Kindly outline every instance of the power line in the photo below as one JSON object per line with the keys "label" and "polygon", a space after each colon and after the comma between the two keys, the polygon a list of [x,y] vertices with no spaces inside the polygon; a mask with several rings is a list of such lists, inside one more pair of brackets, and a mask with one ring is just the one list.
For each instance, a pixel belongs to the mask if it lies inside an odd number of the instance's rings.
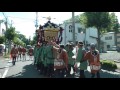
{"label": "power line", "polygon": [[35,19],[29,18],[25,18],[19,17],[9,16],[8,17],[15,18],[24,19],[33,20]]}

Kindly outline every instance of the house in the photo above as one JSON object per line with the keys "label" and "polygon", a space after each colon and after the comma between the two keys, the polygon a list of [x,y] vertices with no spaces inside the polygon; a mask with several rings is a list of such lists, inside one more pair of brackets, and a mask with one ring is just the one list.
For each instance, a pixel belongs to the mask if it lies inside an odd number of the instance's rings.
{"label": "house", "polygon": [[117,33],[117,47],[120,47],[120,33]]}
{"label": "house", "polygon": [[114,32],[107,32],[109,33],[105,33],[101,36],[101,40],[103,43],[103,47],[105,51],[110,50],[111,50],[112,47],[115,46],[115,37]]}
{"label": "house", "polygon": [[[91,28],[92,27],[85,29],[84,25],[80,24],[80,22],[75,22],[75,40],[76,42],[81,41],[82,41],[87,45],[91,44],[89,43],[93,43],[97,44],[97,37],[98,39],[97,29],[93,27]],[[61,44],[65,44],[65,46],[68,42],[72,42],[73,40],[73,35],[72,26],[72,22],[68,22],[70,23],[65,23],[61,26],[64,28],[63,35],[63,42],[62,40]],[[85,33],[86,31],[86,35]]]}

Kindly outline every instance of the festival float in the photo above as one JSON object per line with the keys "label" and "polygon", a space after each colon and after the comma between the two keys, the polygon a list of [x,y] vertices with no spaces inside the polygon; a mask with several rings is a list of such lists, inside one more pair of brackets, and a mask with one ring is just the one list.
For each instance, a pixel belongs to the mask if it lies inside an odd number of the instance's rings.
{"label": "festival float", "polygon": [[62,34],[63,28],[56,24],[51,22],[50,20],[52,19],[49,17],[48,18],[48,22],[43,25],[43,27],[41,24],[38,30],[36,30],[37,41],[37,45],[40,45],[40,43],[46,43],[50,41],[53,41],[57,43],[58,44],[60,44],[62,41]]}

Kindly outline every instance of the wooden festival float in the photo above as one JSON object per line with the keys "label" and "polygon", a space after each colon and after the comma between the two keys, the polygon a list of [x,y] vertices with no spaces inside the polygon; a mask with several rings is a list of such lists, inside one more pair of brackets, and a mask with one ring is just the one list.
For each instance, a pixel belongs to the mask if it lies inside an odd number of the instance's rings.
{"label": "wooden festival float", "polygon": [[46,43],[52,40],[53,41],[57,43],[58,44],[60,44],[62,41],[62,34],[63,28],[56,24],[51,22],[50,20],[52,19],[49,17],[48,18],[48,22],[43,25],[43,27],[41,24],[38,30],[36,30],[37,41],[37,45],[39,45],[41,43]]}

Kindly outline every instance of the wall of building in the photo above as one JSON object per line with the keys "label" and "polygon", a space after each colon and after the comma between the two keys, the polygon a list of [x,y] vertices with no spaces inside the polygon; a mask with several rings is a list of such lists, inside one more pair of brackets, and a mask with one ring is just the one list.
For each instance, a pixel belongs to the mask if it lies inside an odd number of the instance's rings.
{"label": "wall of building", "polygon": [[106,33],[102,35],[101,40],[106,43],[107,49],[108,50],[109,50],[113,47],[111,46],[115,46],[115,39],[114,32],[109,32],[111,33]]}
{"label": "wall of building", "polygon": [[120,33],[118,33],[117,36],[117,47],[120,47]]}
{"label": "wall of building", "polygon": [[[87,28],[86,31],[86,36],[85,34],[84,30],[85,32],[84,26],[79,23],[75,23],[75,33],[76,41],[85,41],[85,40],[89,43],[87,44],[94,43],[96,44],[97,43],[96,39],[98,35],[97,34],[97,29],[95,28]],[[66,44],[70,41],[73,41],[73,34],[72,27],[72,23],[67,23],[69,24],[63,24],[62,27],[64,28],[63,35],[63,39],[62,44]]]}

